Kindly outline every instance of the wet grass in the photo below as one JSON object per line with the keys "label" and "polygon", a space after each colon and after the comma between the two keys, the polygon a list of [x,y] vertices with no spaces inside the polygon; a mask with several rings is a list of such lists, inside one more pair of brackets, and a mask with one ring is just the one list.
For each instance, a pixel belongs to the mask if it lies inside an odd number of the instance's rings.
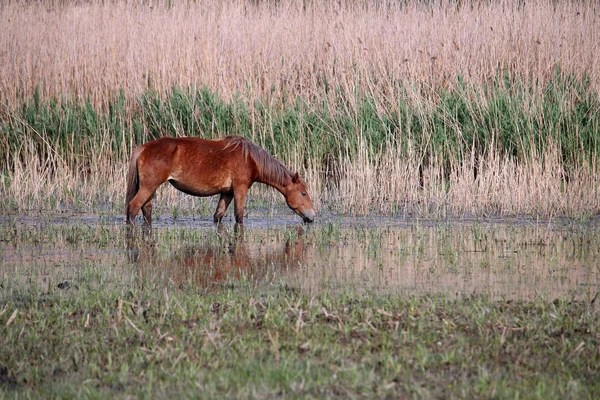
{"label": "wet grass", "polygon": [[351,290],[336,294],[309,295],[284,285],[257,286],[248,280],[224,282],[217,290],[179,289],[156,279],[121,286],[99,285],[95,280],[106,280],[118,271],[95,268],[84,273],[86,279],[41,293],[32,287],[16,288],[6,281],[2,285],[4,304],[0,317],[0,388],[6,397],[180,397],[223,398],[317,397],[362,398],[382,397],[533,398],[596,398],[600,392],[599,361],[599,314],[595,301],[540,300],[532,302],[492,301],[484,297],[468,296],[452,299],[442,296],[401,297],[372,293],[356,294]]}
{"label": "wet grass", "polygon": [[121,267],[125,265],[137,268],[132,274],[144,279],[157,274],[178,284],[206,287],[230,278],[239,279],[245,274],[261,281],[282,280],[307,291],[338,290],[349,285],[360,291],[376,290],[410,295],[434,293],[491,294],[497,298],[530,299],[542,296],[582,299],[594,295],[599,288],[600,231],[594,223],[516,221],[492,222],[451,222],[372,218],[323,217],[323,222],[310,226],[303,226],[277,212],[273,215],[251,216],[243,228],[227,223],[215,228],[210,217],[158,217],[152,232],[137,228],[131,236],[120,218],[105,216],[32,217],[26,218],[7,217],[0,222],[0,276],[12,276],[39,282],[42,289],[75,278],[82,267],[99,265]]}
{"label": "wet grass", "polygon": [[[340,218],[306,229],[294,224],[267,229],[254,227],[252,218],[243,232],[228,224],[221,229],[188,226],[185,218],[174,225],[165,220],[151,233],[136,232],[132,237],[117,220],[104,217],[65,222],[55,219],[4,219],[0,227],[0,398],[72,397],[81,398],[131,397],[270,398],[277,397],[382,398],[597,398],[600,393],[600,314],[597,283],[598,233],[593,226],[553,226],[416,223],[380,220],[376,226]],[[473,293],[478,274],[489,276],[491,288],[501,287],[499,278],[512,276],[511,285],[543,287],[546,281],[566,280],[571,292],[553,291],[523,298]],[[399,290],[405,279],[418,288]]]}

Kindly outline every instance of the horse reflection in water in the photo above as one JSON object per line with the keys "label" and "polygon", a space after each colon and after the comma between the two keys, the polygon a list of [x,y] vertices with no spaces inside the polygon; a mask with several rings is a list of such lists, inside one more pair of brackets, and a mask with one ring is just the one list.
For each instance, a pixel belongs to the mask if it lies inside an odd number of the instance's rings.
{"label": "horse reflection in water", "polygon": [[130,234],[128,242],[130,261],[138,265],[139,276],[142,280],[158,273],[165,273],[172,282],[181,287],[190,285],[209,288],[221,286],[225,281],[241,279],[245,277],[257,281],[263,280],[272,271],[278,273],[291,273],[299,264],[307,248],[307,244],[304,235],[304,228],[299,226],[295,227],[295,232],[286,239],[284,243],[268,247],[257,244],[254,248],[246,242],[243,224],[235,224],[233,232],[228,232],[223,225],[219,223],[217,232],[218,240],[203,244],[186,246],[172,251],[167,255],[158,253],[156,243],[149,238],[151,231],[144,232],[144,238],[140,241]]}

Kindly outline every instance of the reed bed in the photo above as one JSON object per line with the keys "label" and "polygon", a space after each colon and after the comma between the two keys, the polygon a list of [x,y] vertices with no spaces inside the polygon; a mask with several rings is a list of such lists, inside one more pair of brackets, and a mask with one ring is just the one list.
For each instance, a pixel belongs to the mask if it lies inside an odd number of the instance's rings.
{"label": "reed bed", "polygon": [[[5,139],[0,142],[0,190],[8,201],[4,207],[22,210],[77,204],[92,209],[104,204],[122,209],[125,162],[133,146],[162,135],[215,137],[235,133],[251,138],[307,177],[316,204],[346,213],[365,214],[370,212],[436,215],[525,214],[584,217],[593,215],[600,207],[597,177],[600,95],[599,63],[600,9],[594,1],[538,1],[526,2],[435,1],[291,2],[212,2],[47,0],[3,3],[0,30],[0,129]],[[165,204],[194,204],[169,189],[160,191]],[[258,191],[258,197],[275,198],[270,192]]]}
{"label": "reed bed", "polygon": [[325,101],[334,109],[340,105],[336,98],[346,98],[346,107],[357,109],[352,94],[356,91],[373,94],[392,105],[404,97],[398,81],[428,91],[431,97],[439,87],[453,87],[460,77],[470,84],[483,84],[507,69],[527,82],[539,82],[540,86],[554,78],[556,68],[592,79],[597,92],[600,67],[598,59],[600,30],[598,5],[592,1],[565,1],[537,0],[529,2],[433,1],[283,2],[213,1],[196,3],[184,1],[46,1],[10,2],[2,8],[0,47],[3,67],[0,73],[0,88],[5,102],[15,105],[32,96],[38,86],[42,97],[69,95],[103,106],[120,88],[133,97],[149,87],[163,93],[174,85],[203,87],[218,92],[228,100],[240,95],[250,100],[260,98],[275,102],[300,98]]}

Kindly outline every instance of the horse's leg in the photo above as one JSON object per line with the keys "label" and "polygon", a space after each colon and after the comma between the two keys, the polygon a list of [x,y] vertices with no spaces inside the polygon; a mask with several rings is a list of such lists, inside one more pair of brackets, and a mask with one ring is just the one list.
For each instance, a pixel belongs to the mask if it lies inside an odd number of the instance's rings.
{"label": "horse's leg", "polygon": [[[128,206],[128,219],[127,217],[128,223],[134,223],[135,218],[138,213],[143,206],[151,200],[153,196],[155,191],[158,187],[151,189],[144,187],[140,187],[137,193],[134,197],[130,202]],[[144,217],[146,218],[145,212]]]}
{"label": "horse's leg", "polygon": [[236,223],[243,223],[244,211],[245,204],[246,198],[248,191],[248,187],[243,186],[234,189],[234,201],[235,215]]}
{"label": "horse's leg", "polygon": [[216,223],[220,223],[225,214],[226,211],[233,198],[233,195],[229,194],[221,194],[218,203],[214,216],[214,222]]}
{"label": "horse's leg", "polygon": [[145,220],[146,224],[151,225],[152,221],[152,212],[154,193],[147,202],[141,208],[143,216]]}

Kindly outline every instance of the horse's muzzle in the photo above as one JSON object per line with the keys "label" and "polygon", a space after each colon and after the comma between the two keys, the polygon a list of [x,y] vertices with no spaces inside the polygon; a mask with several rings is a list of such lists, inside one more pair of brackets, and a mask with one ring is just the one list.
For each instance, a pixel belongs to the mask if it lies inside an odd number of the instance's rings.
{"label": "horse's muzzle", "polygon": [[299,213],[305,223],[312,223],[314,220],[316,216],[316,212],[312,209],[308,210],[307,210],[301,213]]}

